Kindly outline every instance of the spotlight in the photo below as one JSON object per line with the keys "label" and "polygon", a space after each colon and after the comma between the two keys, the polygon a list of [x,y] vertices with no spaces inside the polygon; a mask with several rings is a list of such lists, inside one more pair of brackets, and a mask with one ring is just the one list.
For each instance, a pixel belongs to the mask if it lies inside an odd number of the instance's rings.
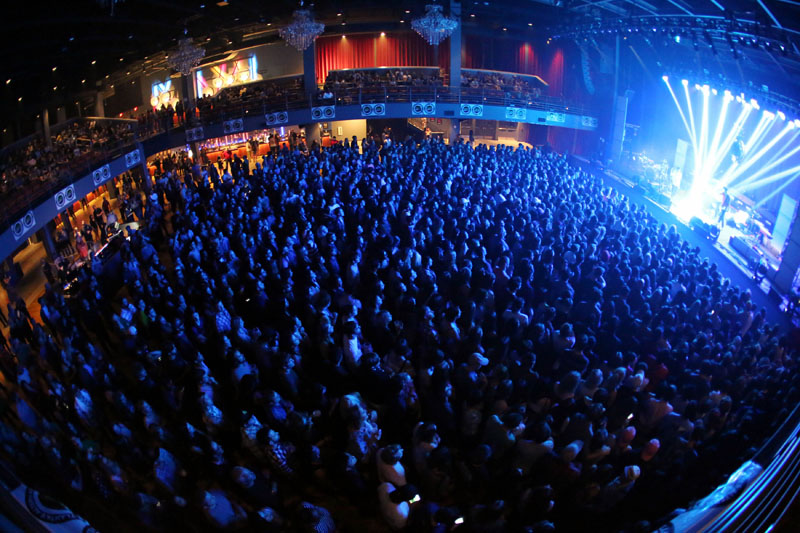
{"label": "spotlight", "polygon": [[717,94],[718,96],[718,92],[716,88],[712,88],[714,89],[711,89],[712,94],[716,96]]}
{"label": "spotlight", "polygon": [[792,122],[791,122],[795,127],[800,128],[800,119],[796,119]]}
{"label": "spotlight", "polygon": [[694,87],[696,91],[701,89],[701,86],[700,85],[696,83]]}
{"label": "spotlight", "polygon": [[757,101],[758,100],[752,99],[751,98],[750,103],[754,109],[755,108],[756,110],[760,109],[760,108]]}
{"label": "spotlight", "polygon": [[663,75],[662,78],[662,79],[664,82],[668,82],[669,79],[667,75]]}
{"label": "spotlight", "polygon": [[687,79],[682,79],[681,82],[683,86],[687,87],[689,83]]}
{"label": "spotlight", "polygon": [[679,35],[675,35],[674,40],[676,44],[680,44],[681,40],[681,36],[678,34]]}
{"label": "spotlight", "polygon": [[777,113],[777,116],[781,119],[779,120],[785,121],[786,118],[785,113],[779,110]]}

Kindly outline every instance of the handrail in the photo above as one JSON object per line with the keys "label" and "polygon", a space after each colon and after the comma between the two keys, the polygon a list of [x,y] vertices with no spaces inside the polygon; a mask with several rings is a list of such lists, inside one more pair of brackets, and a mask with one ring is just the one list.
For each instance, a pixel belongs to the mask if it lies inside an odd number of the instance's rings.
{"label": "handrail", "polygon": [[[546,97],[535,97],[503,91],[444,86],[383,86],[355,88],[340,88],[332,91],[330,98],[323,98],[321,94],[309,97],[302,88],[288,91],[279,96],[267,98],[245,95],[240,101],[213,105],[213,107],[200,109],[195,117],[189,117],[188,124],[181,124],[164,129],[157,114],[134,133],[132,138],[105,144],[101,149],[95,149],[67,162],[58,169],[57,174],[46,182],[29,182],[19,189],[2,197],[3,210],[0,214],[0,230],[5,230],[27,210],[39,205],[45,199],[72,183],[77,176],[88,174],[101,165],[120,155],[124,150],[147,138],[185,127],[214,125],[228,120],[283,111],[293,111],[328,105],[359,105],[363,103],[401,104],[415,102],[430,102],[454,104],[479,104],[493,106],[512,107],[558,113],[586,114],[587,110],[560,98]],[[108,121],[120,121],[116,117]]]}

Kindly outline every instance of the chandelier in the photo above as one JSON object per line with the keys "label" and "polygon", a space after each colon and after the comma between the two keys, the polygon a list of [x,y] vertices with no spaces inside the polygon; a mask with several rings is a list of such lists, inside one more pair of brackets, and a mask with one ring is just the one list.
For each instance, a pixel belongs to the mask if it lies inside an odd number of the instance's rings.
{"label": "chandelier", "polygon": [[189,76],[192,70],[200,61],[205,55],[205,49],[194,46],[192,38],[188,37],[188,32],[185,28],[184,33],[185,37],[179,40],[178,50],[169,56],[168,61],[170,68],[180,73],[184,76]]}
{"label": "chandelier", "polygon": [[302,9],[303,3],[301,0],[300,4],[301,8],[293,12],[291,23],[287,26],[279,29],[279,35],[283,39],[290,45],[294,47],[299,51],[303,51],[308,48],[311,44],[324,30],[324,24],[317,22],[308,9]]}
{"label": "chandelier", "polygon": [[430,4],[425,7],[426,12],[425,16],[413,20],[411,24],[412,28],[431,45],[435,46],[451,35],[458,25],[458,21],[453,17],[445,16],[442,11],[442,6],[433,4]]}

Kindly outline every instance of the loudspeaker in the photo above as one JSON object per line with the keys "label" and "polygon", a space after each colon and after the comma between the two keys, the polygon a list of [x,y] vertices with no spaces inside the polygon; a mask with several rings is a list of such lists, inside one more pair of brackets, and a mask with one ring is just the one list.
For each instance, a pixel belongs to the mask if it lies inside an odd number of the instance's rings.
{"label": "loudspeaker", "polygon": [[72,204],[76,201],[76,196],[74,188],[74,185],[71,185],[58,192],[54,197],[57,209],[60,211],[66,207]]}
{"label": "loudspeaker", "polygon": [[312,120],[319,120],[330,119],[335,118],[335,106],[322,106],[318,107],[312,107]]}
{"label": "loudspeaker", "polygon": [[585,127],[593,128],[597,128],[598,126],[598,121],[596,117],[583,116],[582,119],[582,125]]}
{"label": "loudspeaker", "polygon": [[412,102],[411,109],[412,115],[431,115],[435,114],[436,110],[436,106],[435,102]]}
{"label": "loudspeaker", "polygon": [[16,241],[20,239],[35,226],[35,218],[33,212],[29,210],[23,217],[12,225],[12,233]]}
{"label": "loudspeaker", "polygon": [[381,103],[375,104],[361,104],[361,114],[363,117],[376,116],[381,116],[385,115],[385,105]]}
{"label": "loudspeaker", "polygon": [[199,141],[204,139],[204,135],[203,126],[194,128],[186,130],[186,136],[187,142]]}
{"label": "loudspeaker", "polygon": [[134,151],[126,154],[125,155],[126,168],[130,168],[141,162],[141,155],[138,149]]}
{"label": "loudspeaker", "polygon": [[97,186],[110,179],[111,175],[110,169],[108,164],[107,164],[92,172],[94,184]]}
{"label": "loudspeaker", "polygon": [[696,232],[708,239],[716,242],[720,232],[718,227],[714,225],[706,223],[697,217],[692,217],[690,220],[689,226]]}
{"label": "loudspeaker", "polygon": [[288,122],[288,114],[285,110],[280,112],[272,113],[265,115],[267,125],[271,126],[279,124],[283,124]]}
{"label": "loudspeaker", "polygon": [[565,121],[565,115],[564,113],[552,112],[548,112],[547,115],[547,122],[564,123]]}
{"label": "loudspeaker", "polygon": [[523,108],[513,107],[506,107],[505,118],[511,120],[519,121],[523,121],[527,119],[527,109]]}
{"label": "loudspeaker", "polygon": [[243,130],[243,119],[234,119],[223,122],[223,128],[224,134],[230,134],[240,132]]}
{"label": "loudspeaker", "polygon": [[483,117],[483,105],[477,104],[460,104],[460,113],[462,116],[466,116]]}

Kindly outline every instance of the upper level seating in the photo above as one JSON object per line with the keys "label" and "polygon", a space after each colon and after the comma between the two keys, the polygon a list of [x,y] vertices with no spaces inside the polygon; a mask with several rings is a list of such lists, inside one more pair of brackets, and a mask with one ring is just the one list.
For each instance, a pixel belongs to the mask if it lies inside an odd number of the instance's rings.
{"label": "upper level seating", "polygon": [[515,95],[523,95],[537,98],[547,91],[548,84],[536,75],[526,75],[497,71],[473,69],[463,69],[462,73],[461,86],[465,88],[501,91]]}
{"label": "upper level seating", "polygon": [[68,123],[61,129],[51,134],[51,145],[47,144],[43,136],[37,134],[21,146],[13,146],[5,150],[0,158],[0,200],[3,206],[3,212],[0,216],[0,221],[5,221],[7,216],[13,213],[15,207],[33,200],[46,191],[65,180],[68,180],[83,167],[98,161],[111,150],[134,141],[136,132],[136,124],[130,121],[83,119],[78,119]]}
{"label": "upper level seating", "polygon": [[382,68],[334,70],[329,72],[325,82],[325,88],[333,90],[347,88],[363,88],[387,86],[394,87],[443,86],[445,81],[438,67],[384,67]]}

